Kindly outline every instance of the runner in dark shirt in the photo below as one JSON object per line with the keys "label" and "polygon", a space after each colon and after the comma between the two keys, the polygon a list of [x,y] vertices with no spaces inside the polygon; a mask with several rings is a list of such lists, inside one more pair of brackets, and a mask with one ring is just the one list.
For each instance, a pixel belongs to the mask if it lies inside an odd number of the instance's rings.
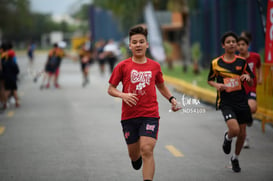
{"label": "runner in dark shirt", "polygon": [[246,134],[246,123],[251,122],[252,118],[251,112],[249,107],[243,84],[245,81],[252,85],[254,76],[247,64],[246,60],[242,57],[237,56],[235,53],[236,51],[238,38],[236,34],[232,32],[228,32],[223,35],[222,40],[222,46],[225,50],[225,54],[213,60],[212,60],[208,77],[208,84],[216,88],[217,90],[217,98],[216,105],[217,109],[221,109],[223,115],[227,125],[228,129],[224,136],[223,150],[226,154],[230,154],[231,148],[232,138],[237,137],[235,152],[231,158],[232,168],[234,172],[240,172],[241,170],[239,164],[238,157],[242,149]]}

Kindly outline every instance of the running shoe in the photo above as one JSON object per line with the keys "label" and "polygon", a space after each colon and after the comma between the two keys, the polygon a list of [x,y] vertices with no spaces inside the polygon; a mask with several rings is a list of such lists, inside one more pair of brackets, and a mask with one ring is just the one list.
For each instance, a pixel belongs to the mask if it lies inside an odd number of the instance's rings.
{"label": "running shoe", "polygon": [[247,137],[244,142],[243,148],[247,149],[250,148],[249,141],[249,139]]}
{"label": "running shoe", "polygon": [[37,78],[36,76],[33,80],[34,84],[35,83],[37,82]]}
{"label": "running shoe", "polygon": [[232,171],[233,170],[235,172],[240,172],[241,170],[239,163],[239,161],[240,160],[236,159],[233,160],[231,156]]}
{"label": "running shoe", "polygon": [[88,81],[86,80],[85,79],[82,85],[84,88],[88,83]]}
{"label": "running shoe", "polygon": [[141,168],[142,164],[142,157],[139,158],[139,159],[135,161],[131,161],[132,165],[135,170],[139,170]]}
{"label": "running shoe", "polygon": [[20,106],[20,104],[18,102],[15,104],[16,108],[19,108]]}
{"label": "running shoe", "polygon": [[60,85],[59,84],[55,84],[55,88],[60,88]]}
{"label": "running shoe", "polygon": [[223,146],[222,147],[225,154],[229,154],[231,150],[231,146],[232,140],[230,141],[226,139],[226,135],[228,134],[227,130],[224,135],[224,139]]}

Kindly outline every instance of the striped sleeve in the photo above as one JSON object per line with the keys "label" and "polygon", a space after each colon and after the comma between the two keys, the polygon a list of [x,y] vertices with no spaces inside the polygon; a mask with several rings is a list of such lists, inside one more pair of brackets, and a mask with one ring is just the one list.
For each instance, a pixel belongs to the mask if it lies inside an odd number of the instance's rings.
{"label": "striped sleeve", "polygon": [[210,70],[208,76],[208,81],[214,81],[216,77],[216,72],[214,68],[215,61],[217,61],[217,59],[216,59],[212,60],[212,61],[210,65]]}

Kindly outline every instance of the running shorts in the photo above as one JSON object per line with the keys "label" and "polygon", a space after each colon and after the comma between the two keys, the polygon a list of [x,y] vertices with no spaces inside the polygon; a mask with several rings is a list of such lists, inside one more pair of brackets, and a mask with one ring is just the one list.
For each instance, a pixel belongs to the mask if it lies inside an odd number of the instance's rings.
{"label": "running shorts", "polygon": [[12,91],[13,90],[17,90],[17,85],[16,81],[12,80],[5,80],[4,82],[4,86],[5,90]]}
{"label": "running shorts", "polygon": [[90,65],[89,62],[85,63],[82,63],[81,61],[81,70],[83,71]]}
{"label": "running shorts", "polygon": [[252,115],[251,111],[249,107],[242,109],[237,109],[230,105],[221,105],[221,110],[223,115],[226,122],[231,119],[236,119],[239,124],[243,124],[252,123],[253,121]]}
{"label": "running shorts", "polygon": [[139,140],[140,136],[144,136],[151,137],[157,139],[158,135],[159,123],[159,118],[147,117],[140,117],[138,118],[134,118],[126,120],[122,120],[121,122],[125,139],[125,140],[127,144],[131,144],[135,143]]}

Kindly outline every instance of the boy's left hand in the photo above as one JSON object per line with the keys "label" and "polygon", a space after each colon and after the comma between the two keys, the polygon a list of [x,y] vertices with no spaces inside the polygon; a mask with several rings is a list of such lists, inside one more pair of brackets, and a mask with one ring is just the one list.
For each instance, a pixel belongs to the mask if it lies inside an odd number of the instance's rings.
{"label": "boy's left hand", "polygon": [[178,104],[177,100],[176,102],[176,99],[172,99],[172,103],[171,101],[172,107],[172,111],[175,112],[183,108],[180,106],[182,105]]}
{"label": "boy's left hand", "polygon": [[245,81],[249,82],[251,78],[250,77],[248,74],[244,74],[240,76],[240,79],[241,81]]}

